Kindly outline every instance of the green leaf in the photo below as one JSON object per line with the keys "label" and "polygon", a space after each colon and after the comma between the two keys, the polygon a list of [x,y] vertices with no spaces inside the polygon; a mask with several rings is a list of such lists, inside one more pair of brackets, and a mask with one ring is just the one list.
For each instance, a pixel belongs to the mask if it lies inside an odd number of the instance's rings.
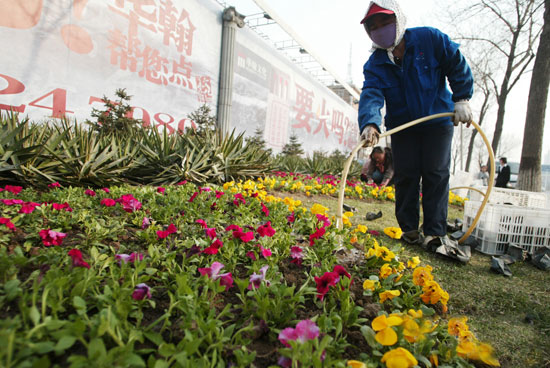
{"label": "green leaf", "polygon": [[427,305],[422,305],[421,304],[420,309],[422,312],[424,314],[422,315],[427,317],[432,316],[435,314],[435,310],[432,308],[425,306]]}
{"label": "green leaf", "polygon": [[168,357],[176,353],[176,349],[174,345],[175,344],[170,344],[164,343],[160,345],[158,350],[159,354],[163,356],[164,357]]}
{"label": "green leaf", "polygon": [[165,343],[161,335],[157,333],[151,332],[144,332],[145,337],[149,340],[159,346]]}
{"label": "green leaf", "polygon": [[29,311],[29,317],[35,326],[40,322],[40,314],[36,306],[32,306]]}
{"label": "green leaf", "polygon": [[54,343],[50,341],[45,341],[47,342],[40,342],[32,345],[32,350],[36,353],[41,354],[45,354],[50,352],[54,350]]}
{"label": "green leaf", "polygon": [[86,313],[86,303],[84,299],[78,296],[75,296],[73,299],[73,305],[77,311],[78,315],[82,315]]}
{"label": "green leaf", "polygon": [[62,352],[67,349],[71,347],[75,342],[76,341],[76,337],[72,336],[64,336],[60,338],[55,346],[54,350],[58,353]]}
{"label": "green leaf", "polygon": [[106,349],[103,340],[99,338],[94,338],[96,339],[91,340],[88,346],[88,358],[92,360],[94,359],[98,359],[103,357],[106,356]]}
{"label": "green leaf", "polygon": [[362,334],[365,338],[368,344],[373,348],[377,347],[379,345],[378,344],[375,339],[375,333],[373,329],[371,327],[367,326],[362,326],[360,330]]}
{"label": "green leaf", "polygon": [[169,363],[167,361],[163,360],[157,360],[155,363],[154,368],[169,368]]}

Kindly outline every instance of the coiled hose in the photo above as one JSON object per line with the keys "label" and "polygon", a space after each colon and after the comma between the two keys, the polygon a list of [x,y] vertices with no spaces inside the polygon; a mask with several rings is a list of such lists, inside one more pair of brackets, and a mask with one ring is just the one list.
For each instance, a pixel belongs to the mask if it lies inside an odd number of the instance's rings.
{"label": "coiled hose", "polygon": [[[449,190],[463,188],[472,189],[477,191],[484,195],[484,198],[475,217],[470,226],[458,242],[463,243],[471,234],[477,224],[487,202],[494,184],[494,169],[495,165],[494,158],[494,154],[491,146],[486,136],[478,124],[472,121],[471,123],[481,136],[487,148],[491,167],[489,171],[488,187],[486,193],[483,193],[476,188],[466,187],[460,187],[452,188]],[[357,153],[363,146],[363,141],[361,141],[352,151],[344,165],[340,186],[337,213],[337,228],[342,230],[343,224],[342,218],[343,214],[343,206],[347,176],[352,162]],[[454,113],[453,112],[435,114],[421,118],[412,121],[390,130],[380,135],[381,139],[425,121],[442,117],[453,117]]]}

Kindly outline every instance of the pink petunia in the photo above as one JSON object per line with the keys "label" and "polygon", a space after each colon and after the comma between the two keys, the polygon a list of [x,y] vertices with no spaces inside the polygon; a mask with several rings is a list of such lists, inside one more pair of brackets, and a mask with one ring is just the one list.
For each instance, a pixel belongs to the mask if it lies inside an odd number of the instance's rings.
{"label": "pink petunia", "polygon": [[96,196],[96,192],[90,189],[86,189],[84,193],[86,193],[84,194],[92,197]]}
{"label": "pink petunia", "polygon": [[194,192],[190,198],[189,198],[188,202],[193,202],[198,195],[199,194],[198,192]]}
{"label": "pink petunia", "polygon": [[215,194],[216,199],[218,199],[225,194],[225,193],[221,191],[217,191],[216,189]]}
{"label": "pink petunia", "polygon": [[81,251],[77,249],[71,249],[68,253],[72,260],[72,263],[73,267],[77,267],[90,268],[89,264],[83,260],[83,257]]}
{"label": "pink petunia", "polygon": [[199,224],[200,226],[201,224],[201,227],[205,229],[206,227],[207,229],[207,222],[206,224],[205,220],[201,219],[197,219],[195,222]]}
{"label": "pink petunia", "polygon": [[316,215],[318,221],[322,222],[324,227],[329,226],[330,226],[331,223],[327,216],[319,214]]}
{"label": "pink petunia", "polygon": [[313,234],[311,234],[309,238],[310,242],[310,246],[312,246],[315,244],[315,240],[321,238],[325,233],[326,232],[325,227],[321,227],[317,229],[316,230]]}
{"label": "pink petunia", "polygon": [[268,208],[263,204],[265,203],[261,203],[261,209],[264,214],[266,217],[269,216],[269,212],[270,213]]}
{"label": "pink petunia", "polygon": [[115,259],[119,261],[119,264],[123,262],[126,263],[134,263],[134,262],[143,260],[144,256],[143,254],[134,252],[130,254],[117,254],[115,255]]}
{"label": "pink petunia", "polygon": [[23,203],[18,213],[30,214],[31,213],[35,210],[36,207],[41,205],[40,203],[32,202],[27,202]]}
{"label": "pink petunia", "polygon": [[21,192],[23,188],[20,186],[6,185],[4,188],[4,190],[16,195],[17,195]]}
{"label": "pink petunia", "polygon": [[125,194],[127,195],[123,195],[119,198],[116,201],[122,204],[123,208],[124,211],[130,213],[134,212],[141,209],[142,205],[132,194]]}
{"label": "pink petunia", "polygon": [[260,287],[262,281],[265,281],[267,287],[268,286],[270,285],[270,281],[265,279],[267,270],[269,266],[267,265],[266,265],[259,269],[259,274],[254,273],[250,276],[249,281],[248,290],[256,289]]}
{"label": "pink petunia", "polygon": [[56,182],[48,184],[48,187],[51,188],[58,188],[62,186],[58,183],[60,182]]}
{"label": "pink petunia", "polygon": [[205,232],[207,236],[211,239],[213,239],[217,237],[216,230],[215,228],[205,228]]}
{"label": "pink petunia", "polygon": [[238,193],[234,195],[233,205],[238,206],[242,203],[242,204],[246,204],[246,202],[242,194],[240,193]]}
{"label": "pink petunia", "polygon": [[339,265],[335,265],[333,272],[337,273],[340,277],[344,277],[344,276],[350,279],[351,279],[351,275],[347,272],[343,266]]}
{"label": "pink petunia", "polygon": [[72,212],[73,211],[69,204],[66,202],[62,203],[64,204],[54,203],[52,203],[52,208],[55,210],[64,210],[68,212]]}
{"label": "pink petunia", "polygon": [[263,225],[260,225],[257,229],[257,231],[261,238],[262,237],[266,237],[264,236],[271,237],[277,232],[271,227],[271,221],[269,221]]}
{"label": "pink petunia", "polygon": [[292,246],[291,249],[291,259],[292,257],[291,263],[293,263],[301,267],[303,255],[303,249],[297,246]]}
{"label": "pink petunia", "polygon": [[182,180],[184,181],[181,181],[177,183],[176,184],[176,185],[181,186],[187,184],[188,181],[186,180]]}
{"label": "pink petunia", "polygon": [[101,199],[100,204],[107,207],[111,207],[116,205],[116,201],[114,199],[108,198],[103,198],[105,199]]}
{"label": "pink petunia", "polygon": [[142,300],[146,298],[149,299],[151,298],[151,288],[147,285],[145,283],[141,283],[137,285],[136,286],[133,293],[132,294],[132,298],[135,300]]}
{"label": "pink petunia", "polygon": [[234,238],[239,239],[243,242],[246,243],[254,239],[254,234],[252,231],[246,232],[244,232],[240,230],[234,230],[232,234]]}
{"label": "pink petunia", "polygon": [[167,190],[163,187],[158,187],[157,189],[157,193],[164,194],[165,194],[165,190]]}
{"label": "pink petunia", "polygon": [[106,193],[110,193],[110,189],[105,187],[106,188],[102,188],[102,190]]}
{"label": "pink petunia", "polygon": [[15,225],[11,222],[11,219],[3,217],[0,217],[0,224],[2,224],[6,226],[9,229],[13,231],[17,230],[16,229]]}
{"label": "pink petunia", "polygon": [[246,256],[250,258],[254,261],[258,260],[257,259],[255,253],[252,251],[248,251],[246,254]]}
{"label": "pink petunia", "polygon": [[286,328],[281,331],[278,336],[279,341],[285,346],[290,347],[289,340],[296,341],[303,343],[309,340],[315,339],[319,336],[320,330],[318,326],[313,321],[309,320],[301,320],[296,326],[296,328]]}
{"label": "pink petunia", "polygon": [[295,216],[293,211],[291,214],[287,216],[287,221],[290,225],[290,223],[294,223],[295,221]]}
{"label": "pink petunia", "polygon": [[207,187],[199,187],[199,191],[202,193],[203,192],[211,192],[212,190],[211,188]]}
{"label": "pink petunia", "polygon": [[23,204],[24,202],[23,200],[19,199],[0,199],[0,202],[4,203],[4,204],[9,206]]}
{"label": "pink petunia", "polygon": [[242,231],[242,228],[237,225],[233,224],[230,225],[225,228],[226,231],[236,230],[239,231]]}
{"label": "pink petunia", "polygon": [[209,247],[205,248],[202,252],[206,254],[211,254],[209,255],[217,254],[219,250],[223,245],[222,241],[218,239],[215,239],[214,241]]}
{"label": "pink petunia", "polygon": [[42,239],[43,244],[48,247],[49,246],[53,245],[58,246],[60,246],[63,240],[66,236],[66,234],[64,233],[54,231],[50,229],[42,229],[44,230],[40,230],[39,235]]}
{"label": "pink petunia", "polygon": [[330,287],[336,285],[339,281],[339,275],[335,272],[326,272],[320,277],[313,277],[316,283],[317,291],[318,292],[317,297],[322,301],[324,297],[328,292]]}
{"label": "pink petunia", "polygon": [[265,258],[270,257],[272,255],[272,251],[270,249],[266,248],[259,244],[255,245],[260,248],[260,254]]}
{"label": "pink petunia", "polygon": [[141,228],[144,230],[148,228],[151,224],[151,222],[149,218],[147,217],[143,217],[142,222]]}
{"label": "pink petunia", "polygon": [[176,227],[172,222],[165,231],[157,231],[157,236],[159,240],[162,239],[166,238],[170,235],[177,232],[177,228]]}
{"label": "pink petunia", "polygon": [[220,279],[220,285],[224,285],[226,288],[226,290],[233,286],[233,281],[231,273],[226,273],[220,274],[221,269],[224,268],[224,264],[217,262],[213,262],[211,267],[203,268],[198,268],[199,273],[204,276],[205,275],[214,280]]}

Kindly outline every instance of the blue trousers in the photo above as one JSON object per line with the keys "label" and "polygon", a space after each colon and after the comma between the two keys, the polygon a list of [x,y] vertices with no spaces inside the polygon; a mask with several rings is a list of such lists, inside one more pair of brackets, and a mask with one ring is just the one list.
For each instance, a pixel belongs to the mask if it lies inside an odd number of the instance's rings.
{"label": "blue trousers", "polygon": [[423,228],[424,235],[441,236],[446,235],[449,189],[449,184],[452,140],[454,129],[453,125],[433,126],[407,129],[392,136],[391,140],[394,168],[394,181],[396,193],[396,207],[395,212],[398,223],[403,232],[419,229],[420,189],[422,185],[422,203],[424,219]]}

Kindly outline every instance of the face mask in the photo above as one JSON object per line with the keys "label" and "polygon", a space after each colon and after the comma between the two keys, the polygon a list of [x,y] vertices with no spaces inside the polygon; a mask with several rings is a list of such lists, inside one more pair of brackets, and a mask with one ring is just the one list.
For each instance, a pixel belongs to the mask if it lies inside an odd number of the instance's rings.
{"label": "face mask", "polygon": [[373,42],[379,46],[386,49],[391,47],[394,43],[396,38],[396,23],[392,23],[387,25],[370,32],[370,37]]}

